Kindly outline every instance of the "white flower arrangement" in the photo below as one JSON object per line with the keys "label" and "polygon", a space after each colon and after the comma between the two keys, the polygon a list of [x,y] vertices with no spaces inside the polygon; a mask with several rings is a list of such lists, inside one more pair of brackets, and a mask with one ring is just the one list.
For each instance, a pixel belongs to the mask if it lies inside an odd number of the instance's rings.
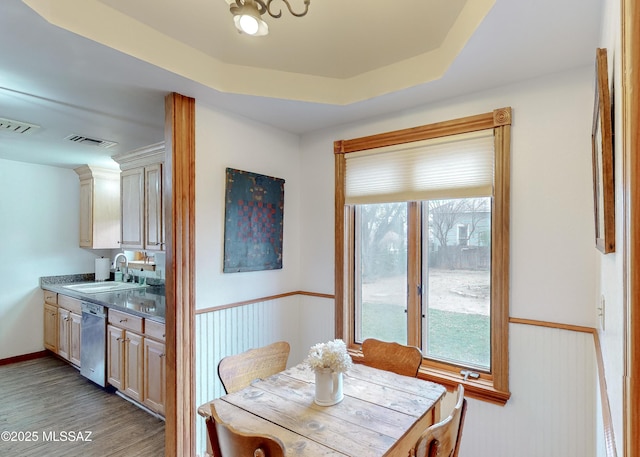
{"label": "white flower arrangement", "polygon": [[325,343],[318,343],[310,348],[307,359],[305,361],[312,369],[316,370],[324,368],[328,368],[335,372],[346,372],[352,365],[352,360],[347,351],[346,345],[344,341],[340,339],[336,339]]}

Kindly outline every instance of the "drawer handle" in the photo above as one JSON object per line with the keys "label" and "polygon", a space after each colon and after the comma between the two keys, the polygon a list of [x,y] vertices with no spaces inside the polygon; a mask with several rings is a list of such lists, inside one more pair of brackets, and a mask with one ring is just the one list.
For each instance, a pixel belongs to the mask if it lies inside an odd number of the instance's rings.
{"label": "drawer handle", "polygon": [[158,356],[161,358],[165,357],[165,355],[167,354],[163,353]]}
{"label": "drawer handle", "polygon": [[126,318],[124,319],[122,319],[118,322],[122,323],[128,321],[128,319]]}

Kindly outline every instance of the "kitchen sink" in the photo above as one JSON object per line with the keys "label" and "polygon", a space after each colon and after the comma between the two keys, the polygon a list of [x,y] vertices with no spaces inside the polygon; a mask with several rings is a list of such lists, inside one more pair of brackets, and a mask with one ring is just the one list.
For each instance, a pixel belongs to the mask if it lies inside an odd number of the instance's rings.
{"label": "kitchen sink", "polygon": [[128,290],[145,288],[148,285],[142,285],[134,283],[114,282],[95,282],[93,283],[84,283],[67,285],[62,287],[79,292],[88,294],[108,292]]}

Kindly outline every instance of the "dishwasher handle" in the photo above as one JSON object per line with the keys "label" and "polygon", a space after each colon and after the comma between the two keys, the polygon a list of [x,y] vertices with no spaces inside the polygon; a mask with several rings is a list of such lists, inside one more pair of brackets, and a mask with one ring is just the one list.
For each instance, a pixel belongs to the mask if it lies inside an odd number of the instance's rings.
{"label": "dishwasher handle", "polygon": [[86,313],[102,318],[106,318],[106,307],[98,304],[86,302],[81,302],[81,307],[82,313]]}

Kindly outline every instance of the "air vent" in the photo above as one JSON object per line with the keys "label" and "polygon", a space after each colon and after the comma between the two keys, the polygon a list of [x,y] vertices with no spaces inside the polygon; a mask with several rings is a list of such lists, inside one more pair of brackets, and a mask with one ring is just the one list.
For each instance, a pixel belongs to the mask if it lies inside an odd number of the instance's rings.
{"label": "air vent", "polygon": [[0,131],[21,134],[30,134],[36,131],[42,127],[37,125],[19,121],[4,118],[0,118]]}
{"label": "air vent", "polygon": [[65,139],[73,142],[79,144],[98,147],[103,148],[109,148],[117,144],[117,142],[110,141],[72,134],[64,138]]}

